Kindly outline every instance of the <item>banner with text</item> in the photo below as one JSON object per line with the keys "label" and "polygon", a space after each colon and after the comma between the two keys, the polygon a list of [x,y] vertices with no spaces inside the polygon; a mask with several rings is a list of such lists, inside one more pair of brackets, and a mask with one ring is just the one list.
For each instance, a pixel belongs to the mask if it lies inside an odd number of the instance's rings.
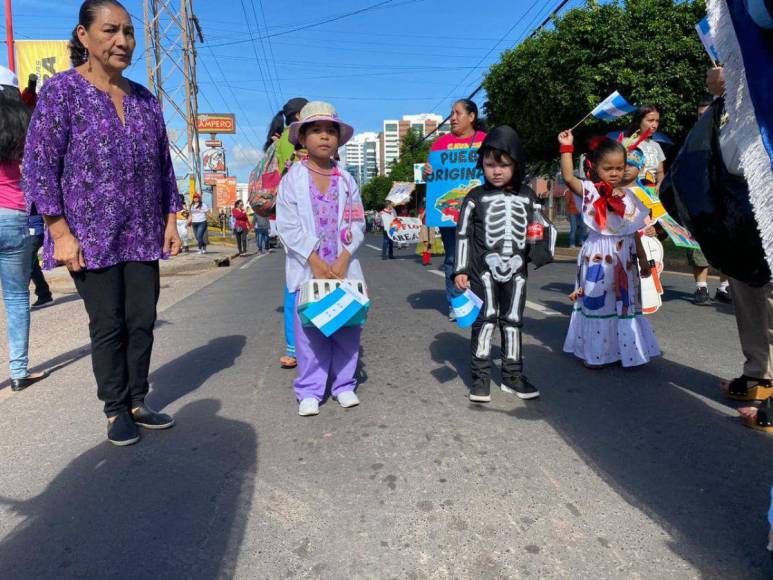
{"label": "banner with text", "polygon": [[389,238],[395,242],[411,244],[416,244],[419,242],[422,223],[419,218],[405,217],[395,217],[384,222],[384,228]]}
{"label": "banner with text", "polygon": [[483,183],[483,173],[477,166],[478,157],[476,149],[466,148],[430,152],[429,162],[432,167],[432,173],[426,177],[427,188],[426,223],[427,227],[455,227],[458,221],[462,203],[468,192]]}
{"label": "banner with text", "polygon": [[412,194],[415,189],[415,184],[411,182],[394,182],[386,198],[387,201],[391,201],[395,206],[399,206],[409,202],[411,199]]}
{"label": "banner with text", "polygon": [[56,73],[63,72],[71,68],[70,54],[68,47],[68,41],[47,40],[43,41],[31,40],[16,40],[14,43],[16,51],[18,77],[21,90],[27,86],[29,75],[34,73],[38,78],[38,92],[43,84]]}

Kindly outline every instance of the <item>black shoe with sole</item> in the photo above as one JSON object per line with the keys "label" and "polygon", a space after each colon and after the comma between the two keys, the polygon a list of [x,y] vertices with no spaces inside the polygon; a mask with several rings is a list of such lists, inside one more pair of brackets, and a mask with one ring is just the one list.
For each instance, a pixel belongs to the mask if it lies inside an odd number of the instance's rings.
{"label": "black shoe with sole", "polygon": [[30,309],[37,309],[42,308],[53,303],[53,299],[52,295],[47,297],[40,297],[31,305]]}
{"label": "black shoe with sole", "polygon": [[523,376],[519,376],[510,384],[502,383],[501,388],[502,391],[507,393],[514,394],[521,399],[527,400],[536,398],[540,396],[540,391]]}
{"label": "black shoe with sole", "polygon": [[725,290],[724,291],[718,288],[715,293],[714,300],[723,303],[728,304],[732,303],[732,298],[729,289]]}
{"label": "black shoe with sole", "polygon": [[108,440],[113,444],[117,446],[128,446],[140,441],[140,436],[139,431],[127,410],[116,415],[114,420],[108,422]]}
{"label": "black shoe with sole", "polygon": [[469,400],[472,402],[479,402],[491,402],[490,385],[483,386],[481,385],[474,385],[469,392]]}
{"label": "black shoe with sole", "polygon": [[706,287],[700,287],[695,290],[694,296],[694,304],[702,306],[709,305],[713,303]]}
{"label": "black shoe with sole", "polygon": [[29,375],[26,377],[15,379],[11,379],[11,388],[13,392],[18,392],[23,390],[35,383],[40,381],[48,377],[50,372],[45,371],[35,375]]}
{"label": "black shoe with sole", "polygon": [[136,425],[147,429],[160,430],[171,428],[175,423],[174,419],[169,415],[156,412],[144,404],[132,412],[132,417]]}

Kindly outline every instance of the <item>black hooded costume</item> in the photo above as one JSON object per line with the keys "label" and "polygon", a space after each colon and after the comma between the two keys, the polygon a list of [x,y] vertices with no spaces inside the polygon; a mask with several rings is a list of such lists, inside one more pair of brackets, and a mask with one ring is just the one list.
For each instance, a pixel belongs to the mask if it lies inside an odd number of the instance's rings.
{"label": "black hooded costume", "polygon": [[494,149],[506,153],[516,164],[512,185],[506,190],[497,188],[487,182],[469,192],[464,199],[457,228],[457,241],[454,277],[465,273],[469,278],[471,291],[484,301],[479,316],[473,325],[471,342],[473,391],[489,391],[491,345],[495,326],[500,326],[502,342],[502,374],[504,387],[512,387],[522,372],[521,331],[526,295],[527,266],[533,246],[527,243],[527,227],[533,222],[536,196],[531,188],[523,184],[525,157],[519,136],[509,126],[500,126],[489,132],[479,151],[479,165],[481,169],[486,152]]}

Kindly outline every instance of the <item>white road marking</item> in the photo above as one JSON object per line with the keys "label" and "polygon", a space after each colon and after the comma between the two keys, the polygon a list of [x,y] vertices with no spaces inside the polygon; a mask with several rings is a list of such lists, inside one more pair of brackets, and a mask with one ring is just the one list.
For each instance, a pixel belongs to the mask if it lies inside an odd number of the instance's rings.
{"label": "white road marking", "polygon": [[[563,314],[557,311],[550,308],[534,302],[527,300],[526,302],[526,306],[528,309],[536,311],[544,315],[549,317],[554,316],[564,316]],[[427,270],[431,273],[441,277],[445,277],[445,273],[437,270]]]}
{"label": "white road marking", "polygon": [[675,387],[684,393],[699,400],[709,407],[720,413],[730,417],[738,417],[738,412],[735,408],[727,406],[681,386],[673,382],[669,382],[669,384]]}
{"label": "white road marking", "polygon": [[366,248],[367,247],[380,252],[383,249],[376,246],[370,244],[366,244]]}
{"label": "white road marking", "polygon": [[269,254],[261,254],[261,255],[253,257],[252,259],[245,264],[240,267],[240,270],[244,270],[249,268],[256,262],[267,255]]}

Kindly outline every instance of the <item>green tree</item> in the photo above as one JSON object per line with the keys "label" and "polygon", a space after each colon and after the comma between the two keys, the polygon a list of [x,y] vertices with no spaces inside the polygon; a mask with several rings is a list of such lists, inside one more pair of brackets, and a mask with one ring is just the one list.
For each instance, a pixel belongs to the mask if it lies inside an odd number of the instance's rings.
{"label": "green tree", "polygon": [[[488,94],[487,113],[493,124],[508,124],[516,128],[523,139],[531,161],[542,170],[555,163],[558,148],[556,135],[581,119],[606,96],[617,90],[634,105],[655,104],[661,111],[661,128],[677,142],[681,141],[695,121],[697,103],[705,93],[705,74],[709,61],[694,29],[695,25],[705,14],[704,0],[629,0],[600,4],[594,0],[589,0],[585,7],[573,9],[554,21],[554,28],[543,31],[502,55],[501,61],[492,67],[483,84]],[[589,119],[574,132],[581,148],[590,136],[628,127],[631,120],[630,116],[609,123]]]}
{"label": "green tree", "polygon": [[393,180],[390,176],[379,175],[374,177],[363,186],[361,190],[361,194],[365,208],[369,210],[378,210],[382,209],[386,198],[392,186]]}
{"label": "green tree", "polygon": [[419,144],[422,137],[417,131],[409,131],[403,138],[401,142],[400,156],[396,163],[392,166],[390,177],[395,181],[414,181],[413,165],[419,163],[425,163],[427,160],[432,140],[426,140]]}

